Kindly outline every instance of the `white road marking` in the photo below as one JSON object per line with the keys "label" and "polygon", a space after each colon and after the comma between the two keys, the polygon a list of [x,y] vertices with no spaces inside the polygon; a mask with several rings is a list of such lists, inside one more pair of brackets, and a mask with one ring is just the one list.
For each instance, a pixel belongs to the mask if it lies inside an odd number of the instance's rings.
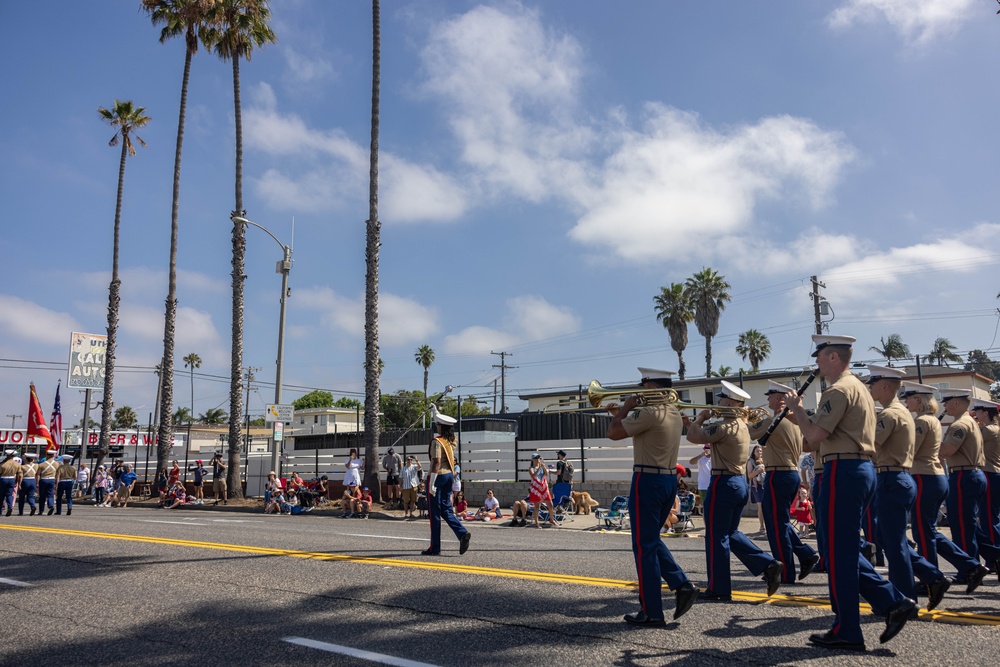
{"label": "white road marking", "polygon": [[206,526],[209,524],[199,523],[195,523],[188,521],[177,521],[155,520],[144,520],[140,519],[136,521],[142,522],[155,523],[172,524],[190,526]]}
{"label": "white road marking", "polygon": [[284,637],[282,641],[306,647],[344,655],[394,667],[436,667],[435,665],[363,650],[299,637]]}
{"label": "white road marking", "polygon": [[32,587],[36,585],[34,584],[20,581],[6,578],[0,578],[0,584],[5,584],[13,586],[22,587]]}
{"label": "white road marking", "polygon": [[257,524],[261,523],[265,523],[264,521],[252,520],[244,520],[222,519],[211,519],[211,521],[216,522],[241,523],[253,523]]}
{"label": "white road marking", "polygon": [[383,539],[396,540],[428,541],[427,537],[418,538],[408,537],[363,534],[345,533],[336,533],[335,531],[334,535],[340,535],[354,537],[363,537]]}

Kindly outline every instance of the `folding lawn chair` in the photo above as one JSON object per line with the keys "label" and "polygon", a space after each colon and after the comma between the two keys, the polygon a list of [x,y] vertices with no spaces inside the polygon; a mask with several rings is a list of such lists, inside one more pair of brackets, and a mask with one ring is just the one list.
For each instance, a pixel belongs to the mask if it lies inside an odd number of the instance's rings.
{"label": "folding lawn chair", "polygon": [[624,496],[616,496],[612,501],[608,509],[597,508],[594,512],[599,524],[603,522],[608,528],[627,529],[629,520],[628,513],[628,498]]}

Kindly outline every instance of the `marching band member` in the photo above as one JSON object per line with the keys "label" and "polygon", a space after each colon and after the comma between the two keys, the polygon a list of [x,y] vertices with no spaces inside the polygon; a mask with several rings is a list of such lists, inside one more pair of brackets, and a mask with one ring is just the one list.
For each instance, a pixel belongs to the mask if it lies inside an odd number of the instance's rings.
{"label": "marching band member", "polygon": [[457,419],[435,411],[433,417],[439,434],[431,441],[429,448],[430,471],[427,487],[428,512],[431,530],[430,547],[420,553],[424,555],[441,555],[441,520],[445,520],[459,539],[461,555],[469,549],[471,535],[455,515],[451,499],[453,490],[455,465],[454,448],[456,441],[454,430]]}
{"label": "marching band member", "polygon": [[[763,449],[763,461],[767,473],[766,484],[762,506],[767,535],[772,555],[784,565],[782,583],[795,583],[795,558],[800,562],[799,581],[810,574],[821,559],[815,550],[804,544],[791,524],[790,507],[798,492],[800,485],[798,462],[802,452],[803,441],[800,429],[790,419],[783,419],[770,434]],[[783,384],[770,381],[766,394],[768,406],[776,416],[784,408],[784,395],[795,390]],[[762,436],[774,421],[772,417],[750,428],[750,438],[756,440]]]}
{"label": "marching band member", "polygon": [[910,474],[915,448],[915,424],[909,412],[897,398],[905,372],[898,369],[869,364],[868,388],[874,400],[884,407],[877,417],[875,436],[876,489],[873,511],[877,518],[878,533],[875,540],[883,547],[889,570],[889,581],[908,598],[915,599],[917,594],[914,578],[914,573],[927,588],[929,600],[927,609],[932,610],[939,604],[950,585],[950,581],[934,566],[914,551],[908,543],[906,529],[910,514],[916,499],[916,485]]}
{"label": "marching band member", "polygon": [[56,449],[47,449],[45,453],[45,459],[39,463],[36,475],[36,482],[38,490],[38,494],[39,514],[41,515],[45,506],[48,506],[48,515],[53,514],[55,501],[56,474],[61,462],[55,459]]}
{"label": "marching band member", "polygon": [[[784,568],[780,561],[768,555],[739,530],[742,512],[748,501],[749,492],[742,465],[748,459],[750,436],[744,419],[728,415],[719,422],[704,425],[711,415],[711,410],[703,410],[693,422],[684,416],[688,440],[696,444],[711,443],[712,480],[704,511],[706,530],[705,544],[708,581],[707,588],[699,594],[699,600],[728,601],[732,599],[730,551],[756,576],[762,575],[767,585],[767,596],[773,595],[780,585]],[[720,407],[742,407],[750,396],[740,388],[723,380],[722,389],[717,395]]]}
{"label": "marching band member", "polygon": [[36,454],[32,452],[24,452],[24,461],[21,467],[21,481],[17,498],[19,515],[23,515],[25,501],[27,501],[30,507],[30,517],[36,513],[36,502],[35,498],[37,489],[36,478],[37,471]]}
{"label": "marching band member", "polygon": [[[672,508],[678,487],[676,469],[682,426],[682,420],[676,407],[665,402],[656,402],[639,405],[639,396],[628,397],[620,408],[609,408],[613,415],[607,437],[617,442],[632,436],[634,463],[630,494],[628,499],[632,547],[639,584],[640,611],[623,616],[629,625],[648,627],[665,627],[661,593],[661,580],[665,581],[675,594],[674,620],[678,618],[691,608],[699,591],[690,581],[660,537],[660,529]],[[642,386],[648,389],[671,388],[673,372],[639,367]]]}
{"label": "marching band member", "polygon": [[797,393],[787,393],[785,398],[806,440],[818,448],[824,467],[817,512],[825,518],[826,544],[826,565],[834,624],[827,633],[810,635],[809,641],[814,645],[827,648],[864,651],[865,645],[860,623],[860,596],[864,595],[875,611],[886,614],[886,626],[880,637],[882,644],[892,639],[917,612],[916,603],[878,575],[869,561],[861,556],[859,535],[864,508],[874,494],[875,470],[873,463],[876,422],[874,401],[862,383],[849,370],[855,338],[848,336],[813,335],[814,353],[821,374],[829,384],[820,397],[816,414],[810,420]]}
{"label": "marching band member", "polygon": [[7,507],[6,514],[7,517],[11,516],[14,503],[15,492],[18,488],[21,476],[21,466],[14,458],[17,452],[13,449],[9,449],[4,451],[4,458],[0,466],[0,497]]}
{"label": "marching band member", "polygon": [[953,541],[974,559],[982,558],[994,566],[1000,564],[1000,549],[989,542],[980,543],[977,533],[977,512],[986,492],[986,478],[982,470],[985,464],[982,436],[979,427],[969,413],[970,402],[970,390],[942,389],[941,393],[945,414],[954,418],[943,438],[939,453],[946,459],[949,471],[949,494],[947,500],[947,511]]}
{"label": "marching band member", "polygon": [[918,553],[937,568],[939,555],[956,568],[959,581],[966,582],[966,594],[971,594],[981,583],[988,570],[937,530],[939,510],[949,493],[947,476],[939,458],[942,430],[940,421],[937,417],[938,405],[934,395],[936,390],[932,386],[909,381],[902,381],[903,399],[908,410],[915,415],[915,447],[911,473],[916,485],[916,497],[912,515],[912,531]]}
{"label": "marching band member", "polygon": [[995,546],[1000,546],[1000,426],[997,422],[998,414],[998,406],[996,402],[973,398],[971,405],[972,415],[979,426],[983,442],[983,449],[985,464],[983,469],[987,480],[987,489],[979,509],[980,526],[984,534],[979,539],[985,539]]}

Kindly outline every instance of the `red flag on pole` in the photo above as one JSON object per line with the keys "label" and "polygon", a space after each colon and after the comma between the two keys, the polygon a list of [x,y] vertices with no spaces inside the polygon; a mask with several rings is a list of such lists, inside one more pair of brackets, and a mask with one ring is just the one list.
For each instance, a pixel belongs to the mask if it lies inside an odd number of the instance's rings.
{"label": "red flag on pole", "polygon": [[63,427],[61,409],[60,393],[61,381],[57,385],[54,406],[49,427],[52,442],[57,450],[63,445]]}
{"label": "red flag on pole", "polygon": [[58,450],[58,446],[54,443],[45,419],[33,382],[30,386],[29,412],[27,426],[27,441],[34,437],[42,438],[47,441],[46,451],[51,449]]}

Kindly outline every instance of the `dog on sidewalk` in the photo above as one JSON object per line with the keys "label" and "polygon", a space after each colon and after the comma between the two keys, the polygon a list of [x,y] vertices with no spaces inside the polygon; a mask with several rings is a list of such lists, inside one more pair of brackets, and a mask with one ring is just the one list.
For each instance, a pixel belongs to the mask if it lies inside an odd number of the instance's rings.
{"label": "dog on sidewalk", "polygon": [[579,492],[571,491],[570,494],[575,514],[581,514],[589,515],[592,508],[599,506],[598,502],[594,500],[588,492]]}

